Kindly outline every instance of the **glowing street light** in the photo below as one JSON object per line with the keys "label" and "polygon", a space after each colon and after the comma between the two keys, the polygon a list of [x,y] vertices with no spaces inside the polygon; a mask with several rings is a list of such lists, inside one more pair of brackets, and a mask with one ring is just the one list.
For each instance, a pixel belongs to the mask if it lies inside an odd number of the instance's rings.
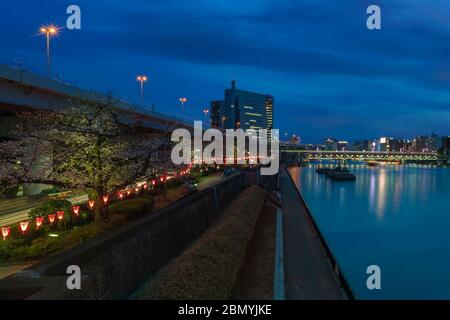
{"label": "glowing street light", "polygon": [[186,97],[182,97],[180,98],[179,99],[180,103],[181,101],[182,110],[184,110],[184,103],[188,102],[187,101],[187,98]]}
{"label": "glowing street light", "polygon": [[225,117],[227,116],[223,116],[222,119],[222,128],[224,128],[224,123],[227,118]]}
{"label": "glowing street light", "polygon": [[209,111],[209,109],[204,109],[203,112],[205,114],[205,118],[207,118]]}
{"label": "glowing street light", "polygon": [[137,79],[138,82],[140,82],[140,95],[141,101],[143,100],[143,96],[144,84],[148,79],[149,78],[145,75],[138,75],[136,79]]}
{"label": "glowing street light", "polygon": [[48,26],[43,26],[39,29],[41,34],[46,36],[46,43],[47,59],[48,77],[51,77],[51,66],[50,45],[50,40],[52,37],[56,37],[59,33],[59,27],[55,25],[46,25]]}

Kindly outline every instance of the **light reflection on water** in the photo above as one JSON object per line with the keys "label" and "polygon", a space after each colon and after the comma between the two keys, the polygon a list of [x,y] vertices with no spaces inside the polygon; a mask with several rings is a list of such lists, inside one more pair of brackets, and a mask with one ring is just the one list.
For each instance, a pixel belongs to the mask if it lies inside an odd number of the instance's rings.
{"label": "light reflection on water", "polygon": [[[356,181],[333,181],[315,172],[315,167],[304,167],[291,170],[293,177],[326,240],[358,297],[366,299],[450,299],[450,168],[417,165],[405,166],[392,165],[372,167],[364,165],[350,165],[349,170],[357,176]],[[369,291],[366,287],[366,267],[372,264],[380,265],[382,272],[382,291]]]}

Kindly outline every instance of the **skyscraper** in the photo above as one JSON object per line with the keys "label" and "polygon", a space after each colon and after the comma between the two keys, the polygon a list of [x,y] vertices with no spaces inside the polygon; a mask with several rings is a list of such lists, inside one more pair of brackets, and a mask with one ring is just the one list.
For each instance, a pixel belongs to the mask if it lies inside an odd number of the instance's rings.
{"label": "skyscraper", "polygon": [[[211,104],[211,120],[214,121],[213,116],[218,104],[220,109],[219,122],[221,128],[230,129],[235,129],[240,128],[245,129],[268,129],[268,138],[270,138],[273,127],[273,118],[274,98],[270,95],[257,93],[236,88],[236,81],[231,81],[231,88],[225,90],[224,101],[213,101]],[[214,119],[218,119],[216,115]]]}

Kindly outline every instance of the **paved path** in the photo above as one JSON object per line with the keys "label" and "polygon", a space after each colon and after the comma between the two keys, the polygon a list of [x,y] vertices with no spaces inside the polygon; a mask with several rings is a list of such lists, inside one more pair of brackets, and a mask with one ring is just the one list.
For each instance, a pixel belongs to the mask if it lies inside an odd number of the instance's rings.
{"label": "paved path", "polygon": [[296,188],[283,168],[280,175],[280,186],[283,204],[282,208],[283,214],[284,245],[286,289],[286,299],[303,300],[347,299],[337,280],[326,257],[325,252],[311,222],[309,221],[306,210],[297,192]]}
{"label": "paved path", "polygon": [[222,181],[222,172],[217,172],[207,176],[206,178],[198,183],[198,190],[201,191],[206,189]]}

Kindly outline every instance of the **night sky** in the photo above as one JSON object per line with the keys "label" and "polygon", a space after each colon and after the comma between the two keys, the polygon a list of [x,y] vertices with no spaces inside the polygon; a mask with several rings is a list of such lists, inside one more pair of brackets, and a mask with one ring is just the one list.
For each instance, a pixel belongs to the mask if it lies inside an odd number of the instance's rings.
{"label": "night sky", "polygon": [[[446,0],[370,0],[318,0],[216,0],[82,1],[13,1],[3,0],[0,5],[2,38],[0,64],[14,65],[15,58],[21,60],[26,70],[44,75],[46,71],[45,38],[37,35],[40,25],[52,22],[65,27],[67,5],[78,4],[82,12],[82,29],[75,31],[64,29],[52,45],[53,69],[61,80],[86,89],[109,91],[130,102],[139,102],[139,87],[135,76],[143,72],[150,77],[145,89],[145,105],[156,104],[156,110],[180,115],[181,109],[178,97],[188,97],[184,115],[191,119],[204,119],[202,110],[209,105],[210,100],[223,98],[223,91],[234,78],[239,88],[270,94],[276,97],[275,126],[280,132],[301,135],[303,142],[318,142],[328,136],[351,140],[384,136],[409,137],[431,133],[450,134],[450,2]],[[369,31],[366,27],[366,7],[375,3],[382,8],[382,30]]]}

